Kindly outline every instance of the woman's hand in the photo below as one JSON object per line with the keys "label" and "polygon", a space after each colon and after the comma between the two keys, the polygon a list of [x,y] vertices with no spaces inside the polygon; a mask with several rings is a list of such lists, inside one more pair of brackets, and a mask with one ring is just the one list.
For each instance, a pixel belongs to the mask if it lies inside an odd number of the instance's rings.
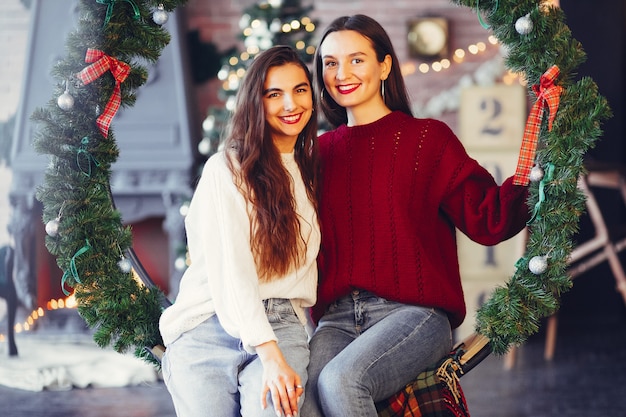
{"label": "woman's hand", "polygon": [[270,392],[275,411],[277,416],[296,417],[298,410],[298,400],[303,392],[300,376],[288,365],[275,340],[256,346],[256,351],[263,365],[263,375],[261,399],[261,406],[264,410],[267,406],[267,393]]}

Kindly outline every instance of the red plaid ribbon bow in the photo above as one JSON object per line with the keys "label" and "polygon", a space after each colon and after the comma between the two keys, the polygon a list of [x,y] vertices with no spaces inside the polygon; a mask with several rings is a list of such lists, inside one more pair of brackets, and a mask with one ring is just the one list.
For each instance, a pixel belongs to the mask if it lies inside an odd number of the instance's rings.
{"label": "red plaid ribbon bow", "polygon": [[85,58],[85,62],[93,64],[85,68],[76,75],[85,85],[97,79],[108,70],[110,70],[115,79],[116,83],[112,94],[103,112],[96,121],[99,128],[104,137],[107,137],[110,124],[121,104],[121,83],[126,79],[130,72],[130,66],[127,64],[109,56],[100,50],[89,48]]}
{"label": "red plaid ribbon bow", "polygon": [[552,124],[556,114],[559,105],[560,95],[563,88],[554,84],[555,80],[561,71],[555,64],[541,76],[539,85],[533,85],[532,88],[537,96],[537,100],[533,106],[527,120],[523,139],[513,183],[516,185],[527,185],[529,181],[529,175],[534,162],[538,138],[545,106],[548,105],[549,115],[548,130],[552,130]]}

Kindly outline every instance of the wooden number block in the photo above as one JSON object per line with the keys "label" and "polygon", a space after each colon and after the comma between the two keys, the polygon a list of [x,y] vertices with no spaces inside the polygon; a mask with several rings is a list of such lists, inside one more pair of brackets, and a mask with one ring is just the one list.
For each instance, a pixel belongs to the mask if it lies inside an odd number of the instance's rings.
{"label": "wooden number block", "polygon": [[524,129],[527,109],[527,100],[524,87],[518,84],[511,85],[497,84],[492,86],[476,86],[468,87],[462,90],[459,114],[460,139],[467,149],[510,149],[518,151]]}
{"label": "wooden number block", "polygon": [[[462,90],[459,114],[459,136],[470,156],[475,159],[492,174],[498,184],[502,183],[506,178],[514,174],[527,116],[527,101],[524,87],[517,85],[474,86]],[[488,247],[475,243],[459,232],[457,236],[459,262],[468,314],[464,324],[454,333],[457,338],[462,339],[474,331],[476,310],[490,295],[497,286],[504,285],[514,272],[514,264],[523,255],[526,238],[525,232],[497,245]]]}

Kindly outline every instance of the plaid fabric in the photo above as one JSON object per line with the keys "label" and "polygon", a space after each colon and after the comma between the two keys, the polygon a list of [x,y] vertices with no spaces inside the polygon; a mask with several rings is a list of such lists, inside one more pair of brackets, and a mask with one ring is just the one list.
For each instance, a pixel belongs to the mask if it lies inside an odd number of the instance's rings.
{"label": "plaid fabric", "polygon": [[531,169],[534,164],[538,138],[541,127],[544,110],[547,104],[549,112],[549,122],[548,129],[551,130],[553,121],[555,117],[559,104],[560,95],[562,91],[562,87],[554,84],[555,80],[558,76],[560,72],[558,67],[554,65],[540,77],[540,85],[533,85],[533,91],[537,96],[537,100],[533,106],[527,119],[516,171],[513,182],[516,185],[527,185],[529,181],[529,176]]}
{"label": "plaid fabric", "polygon": [[464,395],[456,371],[460,367],[456,361],[459,353],[453,352],[437,366],[430,368],[419,374],[417,378],[403,389],[388,399],[377,404],[378,417],[470,417]]}
{"label": "plaid fabric", "polygon": [[113,92],[103,112],[98,118],[96,122],[103,136],[107,137],[110,124],[121,104],[121,83],[125,81],[130,72],[130,66],[127,64],[109,56],[99,50],[89,48],[85,58],[85,62],[93,64],[78,72],[77,76],[85,85],[90,83],[98,78],[107,71],[110,70],[116,82]]}

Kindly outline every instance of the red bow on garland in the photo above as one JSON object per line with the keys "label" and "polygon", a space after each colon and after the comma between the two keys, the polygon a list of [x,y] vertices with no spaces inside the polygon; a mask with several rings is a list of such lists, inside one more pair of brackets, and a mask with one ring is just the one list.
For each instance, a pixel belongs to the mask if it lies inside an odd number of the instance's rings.
{"label": "red bow on garland", "polygon": [[110,70],[116,82],[113,92],[103,112],[98,118],[96,122],[103,136],[107,138],[109,127],[113,118],[120,106],[121,102],[121,83],[126,79],[130,72],[130,66],[127,64],[109,56],[100,50],[88,48],[86,56],[85,62],[93,64],[85,68],[76,75],[85,85],[97,79],[108,70]]}
{"label": "red bow on garland", "polygon": [[523,139],[513,183],[516,185],[527,185],[529,181],[529,176],[531,169],[534,164],[537,143],[543,115],[546,103],[549,111],[548,130],[552,130],[552,124],[556,114],[559,104],[560,97],[563,87],[554,84],[555,80],[561,72],[555,64],[541,76],[539,85],[533,85],[532,88],[537,96],[537,100],[533,106],[527,120]]}

